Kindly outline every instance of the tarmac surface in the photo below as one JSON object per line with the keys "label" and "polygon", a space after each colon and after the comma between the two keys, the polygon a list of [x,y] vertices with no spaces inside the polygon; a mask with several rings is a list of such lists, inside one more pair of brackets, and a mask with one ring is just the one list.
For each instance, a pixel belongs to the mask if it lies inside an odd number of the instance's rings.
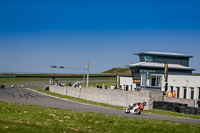
{"label": "tarmac surface", "polygon": [[182,122],[187,123],[200,124],[200,120],[198,119],[181,118],[166,116],[156,115],[144,114],[142,113],[141,115],[127,114],[123,111],[112,109],[96,106],[79,103],[51,96],[44,94],[31,90],[23,88],[7,88],[3,89],[0,89],[0,100],[6,101],[9,102],[25,104],[43,106],[48,107],[52,107],[57,108],[71,110],[86,112],[93,112],[105,114],[110,115],[124,116],[128,117],[139,118],[149,119],[160,120],[167,120],[175,122]]}

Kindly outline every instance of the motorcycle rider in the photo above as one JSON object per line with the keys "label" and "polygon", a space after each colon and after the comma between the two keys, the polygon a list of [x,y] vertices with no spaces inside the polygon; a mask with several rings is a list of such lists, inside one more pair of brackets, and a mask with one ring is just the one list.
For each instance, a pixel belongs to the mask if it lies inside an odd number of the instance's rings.
{"label": "motorcycle rider", "polygon": [[128,106],[128,107],[125,111],[126,114],[130,113],[137,114],[141,114],[141,110],[142,112],[145,105],[146,107],[146,102],[142,102],[144,103],[135,103]]}
{"label": "motorcycle rider", "polygon": [[[130,113],[135,113],[135,110],[139,110],[142,106],[141,103],[137,103],[133,104],[130,108]],[[136,107],[136,105],[137,105],[137,106]]]}

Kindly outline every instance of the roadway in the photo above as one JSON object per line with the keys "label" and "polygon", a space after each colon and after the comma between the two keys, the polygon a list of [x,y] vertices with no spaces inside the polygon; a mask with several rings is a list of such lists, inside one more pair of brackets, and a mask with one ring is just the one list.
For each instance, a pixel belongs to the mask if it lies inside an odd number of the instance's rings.
{"label": "roadway", "polygon": [[96,106],[79,103],[67,100],[54,97],[44,94],[31,90],[23,88],[6,88],[4,89],[0,89],[0,99],[4,101],[16,103],[27,104],[32,105],[36,105],[41,106],[58,108],[63,109],[79,111],[86,112],[93,112],[111,115],[123,116],[127,117],[140,118],[148,119],[161,120],[167,120],[177,122],[191,123],[200,124],[200,120],[196,119],[180,118],[165,116],[157,115],[143,114],[143,113],[140,115],[129,114],[125,114],[124,111],[112,109]]}

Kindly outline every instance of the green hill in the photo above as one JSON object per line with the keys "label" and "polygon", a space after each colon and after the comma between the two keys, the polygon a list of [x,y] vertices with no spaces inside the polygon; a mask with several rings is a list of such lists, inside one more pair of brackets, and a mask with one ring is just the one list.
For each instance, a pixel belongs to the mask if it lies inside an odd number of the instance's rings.
{"label": "green hill", "polygon": [[131,75],[131,72],[129,68],[113,68],[111,69],[103,72],[100,74],[114,74],[127,75]]}

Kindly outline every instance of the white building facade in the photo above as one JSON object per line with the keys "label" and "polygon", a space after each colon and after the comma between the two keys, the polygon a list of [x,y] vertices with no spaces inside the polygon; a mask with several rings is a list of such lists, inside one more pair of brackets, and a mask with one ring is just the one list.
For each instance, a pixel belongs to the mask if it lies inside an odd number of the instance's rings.
{"label": "white building facade", "polygon": [[[189,67],[189,58],[193,58],[190,56],[182,54],[172,53],[150,52],[145,52],[147,53],[143,53],[135,54],[140,56],[140,60],[141,62],[133,64],[130,64],[129,66],[132,72],[132,76],[120,76],[120,85],[122,90],[136,90],[134,91],[142,90],[163,91],[173,91],[175,90],[177,95],[176,96],[177,98],[194,99],[194,100],[200,98],[200,76],[196,76],[192,75],[192,71],[195,69]],[[166,83],[164,77],[164,71],[165,67],[164,63],[168,63],[168,84],[167,89],[165,85]]]}

